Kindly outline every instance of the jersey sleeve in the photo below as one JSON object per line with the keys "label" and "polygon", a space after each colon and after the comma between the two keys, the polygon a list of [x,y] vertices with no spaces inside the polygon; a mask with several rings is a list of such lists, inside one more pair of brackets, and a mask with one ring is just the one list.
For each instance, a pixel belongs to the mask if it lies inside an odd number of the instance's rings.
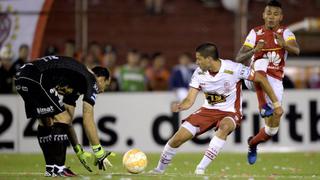
{"label": "jersey sleeve", "polygon": [[243,45],[251,48],[254,48],[256,41],[256,34],[254,30],[255,29],[252,29],[247,36],[245,41]]}
{"label": "jersey sleeve", "polygon": [[285,29],[283,33],[283,37],[285,41],[296,40],[295,36],[292,31],[288,30],[290,29]]}
{"label": "jersey sleeve", "polygon": [[64,95],[63,100],[64,103],[75,107],[76,106],[76,102],[79,97],[79,95],[72,93],[73,94]]}
{"label": "jersey sleeve", "polygon": [[253,69],[242,64],[238,64],[238,65],[236,73],[239,79],[243,79],[252,81],[254,80],[255,72]]}
{"label": "jersey sleeve", "polygon": [[98,86],[97,86],[95,78],[92,76],[94,75],[86,77],[86,92],[84,93],[83,100],[84,101],[92,105],[93,107],[95,104],[96,99],[98,92]]}
{"label": "jersey sleeve", "polygon": [[191,80],[189,84],[189,86],[196,89],[200,89],[200,84],[199,79],[198,75],[199,77],[199,69],[196,69],[193,74]]}

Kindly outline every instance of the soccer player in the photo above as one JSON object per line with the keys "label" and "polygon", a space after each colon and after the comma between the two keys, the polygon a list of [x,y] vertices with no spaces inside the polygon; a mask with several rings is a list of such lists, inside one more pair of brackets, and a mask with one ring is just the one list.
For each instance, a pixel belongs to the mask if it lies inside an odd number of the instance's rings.
{"label": "soccer player", "polygon": [[[111,152],[105,151],[100,143],[94,121],[94,106],[97,94],[103,92],[110,81],[109,71],[105,68],[99,67],[95,67],[91,70],[87,68],[72,58],[60,56],[47,56],[26,64],[21,67],[17,73],[15,81],[17,91],[22,97],[25,103],[26,114],[27,118],[38,118],[39,124],[37,134],[38,141],[43,152],[46,164],[46,169],[45,176],[76,176],[73,172],[64,166],[66,157],[66,150],[68,143],[68,135],[76,153],[82,164],[90,171],[86,158],[89,152],[84,152],[78,142],[73,128],[71,127],[76,103],[75,103],[79,96],[83,94],[83,125],[88,138],[96,158],[96,164],[99,168],[104,170],[110,163],[107,158]],[[59,98],[58,94],[63,95],[63,101]]]}
{"label": "soccer player", "polygon": [[178,147],[187,141],[213,128],[217,129],[215,135],[211,140],[207,149],[201,161],[196,167],[195,174],[204,174],[205,170],[212,160],[214,160],[224,145],[229,134],[240,124],[242,117],[241,83],[240,79],[247,79],[259,83],[263,89],[270,97],[276,107],[274,113],[280,116],[283,111],[278,101],[276,96],[267,80],[260,75],[255,73],[254,70],[239,63],[234,62],[230,60],[219,59],[217,47],[211,43],[206,43],[197,47],[196,52],[196,63],[199,67],[195,70],[190,83],[190,88],[187,97],[180,103],[173,104],[172,111],[177,112],[188,109],[193,105],[200,90],[204,92],[206,98],[202,107],[185,119],[179,129],[167,143],[164,148],[157,166],[152,173],[163,173],[170,162],[176,153]]}
{"label": "soccer player", "polygon": [[[288,53],[290,53],[298,55],[300,51],[294,35],[288,28],[279,25],[283,18],[281,5],[277,0],[272,0],[267,3],[263,13],[264,25],[256,27],[251,30],[237,56],[236,61],[241,62],[245,64],[249,64],[252,57],[252,65],[255,71],[264,77],[268,80],[277,96],[280,104],[282,103],[283,89],[282,80],[284,76],[284,70],[285,62]],[[257,157],[257,145],[268,140],[278,132],[281,117],[272,115],[273,108],[274,108],[269,98],[262,90],[260,85],[256,83],[253,84],[246,81],[246,84],[249,89],[255,89],[258,98],[260,114],[265,119],[265,126],[261,128],[258,134],[248,138],[249,151],[247,156],[249,164],[255,164]]]}

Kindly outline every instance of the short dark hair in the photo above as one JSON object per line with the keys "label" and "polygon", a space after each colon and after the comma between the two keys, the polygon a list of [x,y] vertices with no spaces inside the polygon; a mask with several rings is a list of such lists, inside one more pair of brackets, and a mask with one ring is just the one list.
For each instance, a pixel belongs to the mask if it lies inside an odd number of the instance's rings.
{"label": "short dark hair", "polygon": [[19,46],[19,50],[24,49],[22,48],[29,49],[29,46],[26,44],[22,44]]}
{"label": "short dark hair", "polygon": [[208,57],[212,57],[214,59],[218,59],[219,57],[219,55],[218,50],[216,45],[212,43],[205,43],[200,45],[196,48],[196,52],[199,52],[201,55],[202,56],[206,58]]}
{"label": "short dark hair", "polygon": [[152,54],[151,59],[153,60],[161,56],[163,56],[163,53],[161,52],[154,52],[156,53]]}
{"label": "short dark hair", "polygon": [[109,79],[110,75],[110,73],[108,69],[100,66],[94,66],[96,67],[92,68],[92,70],[97,77],[101,77],[102,76],[106,78],[107,79]]}
{"label": "short dark hair", "polygon": [[282,8],[282,7],[281,3],[277,0],[270,0],[269,2],[268,0],[267,6],[270,6]]}

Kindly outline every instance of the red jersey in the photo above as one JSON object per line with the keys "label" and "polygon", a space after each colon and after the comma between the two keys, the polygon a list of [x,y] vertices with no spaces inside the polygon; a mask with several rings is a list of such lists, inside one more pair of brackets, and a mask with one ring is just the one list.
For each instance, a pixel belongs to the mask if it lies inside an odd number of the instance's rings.
{"label": "red jersey", "polygon": [[279,46],[275,38],[275,33],[279,34],[283,37],[285,41],[291,40],[295,40],[295,36],[294,35],[290,30],[285,27],[281,26],[278,29],[274,30],[270,30],[265,28],[265,26],[259,26],[253,29],[252,29],[248,35],[244,44],[245,45],[251,48],[254,48],[259,40],[264,40],[266,43],[263,48],[261,52],[256,52],[252,58],[254,61],[258,59],[265,58],[269,59],[269,64],[267,68],[267,74],[271,76],[280,80],[282,80],[282,79],[284,75],[284,67],[288,52],[283,48]]}

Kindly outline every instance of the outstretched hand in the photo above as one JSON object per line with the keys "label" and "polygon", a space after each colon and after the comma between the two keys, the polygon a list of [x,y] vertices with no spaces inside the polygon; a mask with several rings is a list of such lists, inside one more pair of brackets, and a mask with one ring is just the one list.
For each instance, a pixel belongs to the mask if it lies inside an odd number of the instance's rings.
{"label": "outstretched hand", "polygon": [[274,33],[274,37],[277,42],[279,46],[284,47],[286,44],[284,39],[283,36],[277,33]]}
{"label": "outstretched hand", "polygon": [[177,112],[181,111],[181,108],[180,103],[176,102],[173,102],[171,105],[171,111],[173,112]]}

